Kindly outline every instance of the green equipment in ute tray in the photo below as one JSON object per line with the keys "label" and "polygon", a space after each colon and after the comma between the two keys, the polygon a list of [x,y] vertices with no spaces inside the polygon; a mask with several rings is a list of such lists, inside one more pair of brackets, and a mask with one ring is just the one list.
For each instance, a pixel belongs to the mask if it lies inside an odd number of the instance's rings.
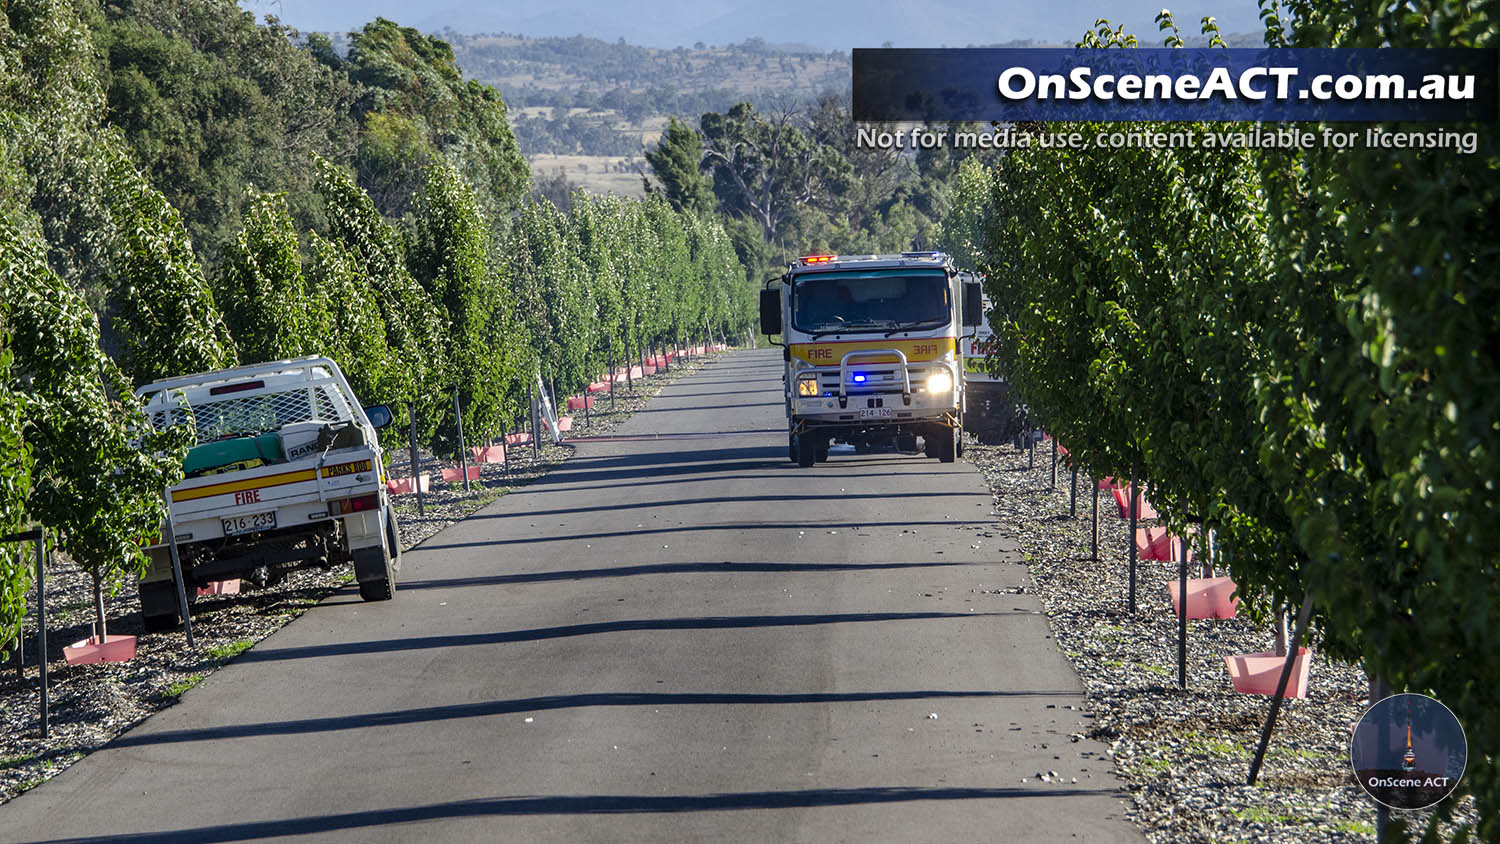
{"label": "green equipment in ute tray", "polygon": [[201,475],[222,467],[256,461],[265,464],[283,463],[283,449],[281,436],[275,432],[251,436],[239,437],[205,443],[190,449],[184,461],[184,472],[187,477]]}

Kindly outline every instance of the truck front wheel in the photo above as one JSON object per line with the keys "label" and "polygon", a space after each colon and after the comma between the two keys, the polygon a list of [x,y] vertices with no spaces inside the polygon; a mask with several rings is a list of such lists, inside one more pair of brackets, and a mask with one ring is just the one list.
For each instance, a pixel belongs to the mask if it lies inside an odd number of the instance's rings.
{"label": "truck front wheel", "polygon": [[800,467],[805,468],[812,467],[816,461],[817,449],[817,440],[812,436],[805,433],[797,437],[797,462]]}
{"label": "truck front wheel", "polygon": [[936,458],[943,463],[950,463],[955,462],[959,429],[942,427],[937,429],[936,440]]}

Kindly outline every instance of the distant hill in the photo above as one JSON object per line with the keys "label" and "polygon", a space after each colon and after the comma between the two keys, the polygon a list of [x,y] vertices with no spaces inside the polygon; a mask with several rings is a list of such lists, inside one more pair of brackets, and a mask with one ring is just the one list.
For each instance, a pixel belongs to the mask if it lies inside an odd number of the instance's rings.
{"label": "distant hill", "polygon": [[809,44],[816,52],[890,43],[903,47],[963,46],[1029,40],[1065,43],[1075,41],[1101,17],[1107,17],[1148,41],[1155,40],[1154,18],[1164,5],[1172,9],[1185,34],[1196,33],[1201,16],[1215,15],[1226,32],[1249,32],[1261,29],[1254,0],[1053,0],[1045,3],[999,4],[982,0],[829,0],[815,3],[804,0],[506,0],[440,0],[418,3],[411,0],[242,0],[242,5],[258,14],[272,13],[303,31],[342,31],[356,28],[379,14],[430,33],[449,28],[462,33],[517,32],[537,37],[567,37],[580,34],[610,42],[623,38],[628,43],[670,49],[680,46],[737,44],[756,37],[769,44]]}
{"label": "distant hill", "polygon": [[468,35],[445,29],[440,35],[450,43],[465,75],[497,88],[508,102],[518,142],[527,156],[543,154],[628,157],[640,152],[644,143],[654,142],[670,115],[693,121],[707,111],[723,111],[737,102],[807,104],[827,93],[846,93],[850,82],[850,59],[847,53],[775,48],[757,39],[722,47],[661,49],[583,37],[531,38],[508,34]]}
{"label": "distant hill", "polygon": [[[538,178],[562,173],[571,182],[603,191],[638,194],[643,149],[657,140],[671,115],[694,123],[704,112],[722,112],[738,102],[749,101],[761,108],[802,107],[827,94],[848,94],[851,65],[848,51],[821,49],[790,41],[775,44],[756,36],[711,47],[705,40],[671,49],[585,36],[543,37],[520,35],[498,28],[503,19],[519,25],[561,12],[538,6],[529,17],[523,3],[503,14],[482,8],[463,18],[461,6],[427,14],[425,21],[463,20],[431,30],[449,43],[465,76],[495,87],[505,99],[518,147],[537,169]],[[728,9],[721,18],[701,24],[704,38],[712,38],[713,25],[740,32],[751,26],[732,3],[692,5],[694,13],[716,8]],[[817,23],[833,24],[824,11],[808,11],[804,27],[783,27],[785,38],[820,41]],[[971,46],[1061,46],[1071,42],[1015,40]],[[1258,34],[1226,35],[1230,46],[1256,46],[1261,42]],[[791,14],[791,7],[772,3],[757,11],[757,15]],[[336,51],[347,50],[348,38],[338,31],[327,33]],[[871,0],[871,9],[895,8],[896,0]],[[390,4],[372,0],[371,13],[386,13]],[[1191,27],[1184,30],[1191,45],[1204,45]],[[949,9],[950,20],[962,10]]]}

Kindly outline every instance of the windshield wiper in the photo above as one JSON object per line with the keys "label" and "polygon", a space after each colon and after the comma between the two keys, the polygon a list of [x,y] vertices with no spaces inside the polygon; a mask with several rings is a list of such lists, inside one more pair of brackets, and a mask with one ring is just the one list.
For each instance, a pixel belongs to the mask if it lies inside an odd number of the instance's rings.
{"label": "windshield wiper", "polygon": [[851,333],[862,331],[878,330],[884,326],[892,323],[891,319],[878,322],[854,323],[842,325],[837,328],[812,333],[811,338],[815,339],[832,334]]}
{"label": "windshield wiper", "polygon": [[940,327],[946,320],[938,319],[925,322],[915,323],[909,325],[899,326],[891,329],[884,334],[884,337],[891,337],[893,334],[906,331],[923,330]]}

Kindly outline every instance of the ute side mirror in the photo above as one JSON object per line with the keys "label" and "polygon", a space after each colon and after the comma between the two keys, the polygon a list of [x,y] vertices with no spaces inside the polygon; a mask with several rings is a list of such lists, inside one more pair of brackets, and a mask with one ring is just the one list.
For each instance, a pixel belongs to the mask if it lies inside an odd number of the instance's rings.
{"label": "ute side mirror", "polygon": [[782,317],[781,294],[780,290],[774,288],[760,291],[760,313],[759,318],[761,332],[766,335],[774,335],[782,333]]}
{"label": "ute side mirror", "polygon": [[387,406],[382,404],[364,408],[364,412],[373,427],[378,430],[388,427],[393,422],[393,416],[391,411]]}
{"label": "ute side mirror", "polygon": [[962,325],[966,327],[977,327],[982,325],[984,321],[984,315],[981,284],[977,282],[963,282]]}

